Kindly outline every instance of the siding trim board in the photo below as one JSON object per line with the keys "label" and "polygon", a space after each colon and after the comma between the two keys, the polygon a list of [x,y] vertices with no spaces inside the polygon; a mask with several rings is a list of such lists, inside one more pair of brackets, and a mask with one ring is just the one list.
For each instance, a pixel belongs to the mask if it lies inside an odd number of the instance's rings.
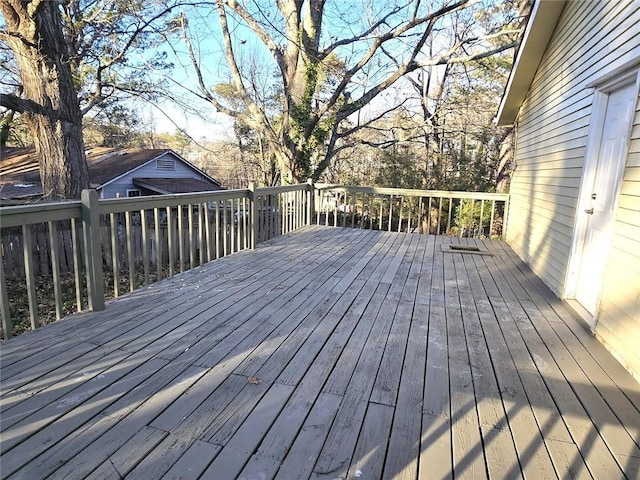
{"label": "siding trim board", "polygon": [[[499,108],[498,119],[505,117],[507,121],[502,125],[512,124],[518,114],[519,106],[524,99],[530,87],[547,45],[552,35],[564,6],[565,1],[549,2],[538,2],[534,5],[531,15],[531,19],[526,26],[522,45],[518,52],[515,63],[509,78],[505,94]],[[537,22],[533,21],[536,17],[541,20]],[[533,45],[526,40],[532,40]]]}

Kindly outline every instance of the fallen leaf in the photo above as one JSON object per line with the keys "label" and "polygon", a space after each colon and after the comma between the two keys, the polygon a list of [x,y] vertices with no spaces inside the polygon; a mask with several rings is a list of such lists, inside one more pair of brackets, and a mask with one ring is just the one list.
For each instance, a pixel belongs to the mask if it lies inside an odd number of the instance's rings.
{"label": "fallen leaf", "polygon": [[254,377],[249,377],[248,379],[248,383],[250,384],[257,385],[263,382],[262,381],[260,378]]}

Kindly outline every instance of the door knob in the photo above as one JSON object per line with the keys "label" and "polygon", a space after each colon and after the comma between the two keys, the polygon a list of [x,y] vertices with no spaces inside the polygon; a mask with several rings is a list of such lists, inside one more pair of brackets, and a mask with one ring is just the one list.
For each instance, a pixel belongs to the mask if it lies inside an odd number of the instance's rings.
{"label": "door knob", "polygon": [[585,209],[585,213],[592,215],[594,213],[594,209],[592,208],[588,208],[590,209]]}

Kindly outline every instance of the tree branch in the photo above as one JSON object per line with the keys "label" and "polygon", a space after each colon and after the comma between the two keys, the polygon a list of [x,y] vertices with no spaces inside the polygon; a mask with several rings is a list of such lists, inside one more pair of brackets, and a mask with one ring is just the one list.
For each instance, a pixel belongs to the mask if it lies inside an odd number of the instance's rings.
{"label": "tree branch", "polygon": [[[216,3],[219,15],[220,24],[224,42],[227,61],[231,72],[233,81],[240,97],[248,110],[249,114],[242,112],[235,112],[231,115],[242,120],[246,124],[268,135],[271,141],[277,142],[278,137],[265,114],[255,102],[250,97],[244,84],[240,71],[236,62],[226,15],[225,5],[223,0],[217,0]],[[209,100],[215,108],[219,108],[223,106],[211,95]],[[220,110],[226,113],[224,110]]]}
{"label": "tree branch", "polygon": [[271,53],[278,64],[281,65],[283,60],[283,54],[279,47],[250,13],[243,7],[234,0],[228,0],[226,3],[233,11],[243,19],[257,37],[258,37]]}
{"label": "tree branch", "polygon": [[368,37],[377,29],[384,24],[386,24],[388,19],[392,16],[396,14],[408,5],[409,3],[395,8],[382,18],[360,34],[350,38],[337,41],[330,45],[319,53],[320,59],[324,59],[337,48],[343,46],[355,43]]}
{"label": "tree branch", "polygon": [[[356,65],[346,71],[342,80],[327,103],[323,112],[319,116],[334,106],[350,82],[354,75],[363,69],[371,60],[384,43],[401,36],[410,30],[427,22],[427,27],[421,36],[420,42],[423,44],[427,37],[426,32],[430,31],[437,19],[447,14],[467,7],[481,0],[460,0],[455,3],[444,7],[424,17],[416,18],[396,29],[392,30],[377,38],[369,49]],[[394,83],[402,76],[416,69],[415,58],[419,51],[414,48],[413,52],[410,58],[385,80],[363,95],[359,100],[341,108],[341,114],[344,113],[344,118],[361,108],[380,92]]]}
{"label": "tree branch", "polygon": [[486,51],[464,56],[454,57],[447,55],[441,56],[441,57],[424,62],[416,62],[414,70],[418,68],[423,68],[427,66],[454,64],[466,63],[486,58],[502,52],[518,45],[518,41],[513,41]]}
{"label": "tree branch", "polygon": [[405,98],[400,104],[394,105],[383,111],[374,117],[367,120],[363,123],[357,125],[349,129],[341,131],[338,137],[343,138],[353,134],[362,129],[366,128],[370,128],[370,125],[381,119],[390,113],[399,108],[409,101],[409,98]]}
{"label": "tree branch", "polygon": [[46,109],[41,105],[31,100],[21,98],[14,94],[8,94],[0,93],[0,106],[20,113],[24,113],[44,115],[46,114]]}
{"label": "tree branch", "polygon": [[418,62],[413,61],[407,64],[402,65],[396,72],[364,93],[359,99],[350,104],[345,105],[341,110],[341,116],[345,118],[358,110],[371,101],[376,96],[394,83],[401,77],[418,69],[429,66],[457,64],[469,62],[486,58],[514,47],[519,43],[516,40],[486,51],[471,55],[459,57],[454,57],[452,51],[428,61]]}

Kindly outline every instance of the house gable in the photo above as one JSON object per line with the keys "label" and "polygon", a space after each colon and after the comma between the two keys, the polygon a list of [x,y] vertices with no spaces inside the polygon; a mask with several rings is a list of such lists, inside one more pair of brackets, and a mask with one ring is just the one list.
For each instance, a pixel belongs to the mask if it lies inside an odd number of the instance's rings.
{"label": "house gable", "polygon": [[101,194],[101,198],[110,198],[127,196],[128,192],[140,190],[141,186],[135,184],[134,178],[154,178],[171,179],[192,178],[204,183],[208,183],[212,186],[211,190],[216,190],[222,188],[221,184],[188,162],[171,150],[165,150],[149,159],[143,163],[104,183],[98,187]]}
{"label": "house gable", "polygon": [[[186,192],[194,191],[215,190],[223,188],[221,184],[171,150],[165,149],[140,149],[136,150],[101,147],[94,147],[86,151],[91,187],[100,191],[102,199],[127,196],[129,192],[140,193],[139,186],[134,185],[133,178],[178,179],[183,179],[180,186],[172,186]],[[36,200],[42,196],[38,166],[38,162],[34,148],[3,148],[0,166],[0,197],[5,203],[13,201]],[[148,193],[159,193],[160,190],[148,190]],[[189,186],[196,189],[189,191]]]}

